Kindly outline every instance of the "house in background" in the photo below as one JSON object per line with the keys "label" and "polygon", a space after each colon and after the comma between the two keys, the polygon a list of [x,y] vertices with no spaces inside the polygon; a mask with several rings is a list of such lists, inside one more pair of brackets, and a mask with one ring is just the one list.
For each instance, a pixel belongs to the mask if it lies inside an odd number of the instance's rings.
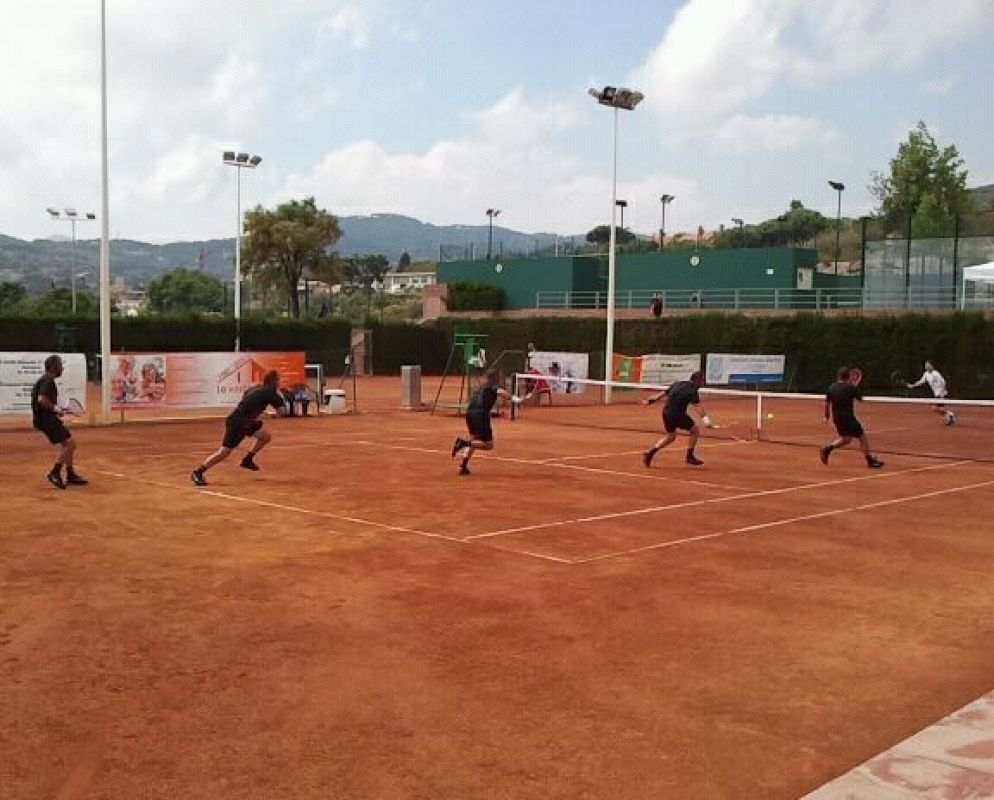
{"label": "house in background", "polygon": [[391,270],[385,274],[382,287],[383,291],[389,294],[400,294],[408,291],[421,290],[436,283],[436,274],[432,271],[407,271]]}

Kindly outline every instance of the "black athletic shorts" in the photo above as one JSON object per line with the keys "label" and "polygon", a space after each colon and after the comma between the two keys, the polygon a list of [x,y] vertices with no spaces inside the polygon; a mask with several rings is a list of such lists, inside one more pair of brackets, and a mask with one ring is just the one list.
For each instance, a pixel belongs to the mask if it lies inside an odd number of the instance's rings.
{"label": "black athletic shorts", "polygon": [[490,414],[486,411],[471,411],[466,413],[466,422],[468,431],[473,438],[485,442],[489,442],[493,441],[493,435]]}
{"label": "black athletic shorts", "polygon": [[253,436],[262,429],[263,423],[259,420],[254,420],[246,421],[243,417],[233,414],[228,416],[222,446],[231,449],[236,449],[245,437]]}
{"label": "black athletic shorts", "polygon": [[34,427],[38,430],[45,434],[51,444],[61,444],[72,438],[70,432],[59,418],[54,415],[47,415],[34,421]]}
{"label": "black athletic shorts", "polygon": [[695,423],[691,417],[685,413],[677,415],[663,414],[664,429],[669,434],[675,433],[677,429],[681,429],[689,431],[695,427]]}
{"label": "black athletic shorts", "polygon": [[839,436],[859,438],[864,434],[864,430],[859,420],[854,417],[835,420],[835,426]]}

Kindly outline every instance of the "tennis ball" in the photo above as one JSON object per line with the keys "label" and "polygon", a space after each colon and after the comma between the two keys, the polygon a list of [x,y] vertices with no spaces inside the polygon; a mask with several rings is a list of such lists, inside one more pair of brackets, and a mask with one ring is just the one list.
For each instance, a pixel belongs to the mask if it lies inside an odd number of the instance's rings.
{"label": "tennis ball", "polygon": [[774,414],[772,413],[768,413],[767,412],[766,417],[768,420],[772,420],[774,418]]}

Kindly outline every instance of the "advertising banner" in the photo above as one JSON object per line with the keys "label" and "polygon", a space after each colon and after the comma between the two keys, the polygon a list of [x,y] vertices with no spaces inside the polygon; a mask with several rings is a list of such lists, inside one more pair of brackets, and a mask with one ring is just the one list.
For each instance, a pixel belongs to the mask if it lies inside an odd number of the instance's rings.
{"label": "advertising banner", "polygon": [[[31,415],[31,392],[34,384],[44,373],[44,362],[53,353],[21,352],[0,353],[0,415]],[[59,402],[63,403],[70,398],[76,400],[85,408],[86,404],[86,363],[83,353],[60,354],[64,370],[63,374],[56,382],[59,394]]]}
{"label": "advertising banner", "polygon": [[642,357],[641,372],[641,382],[655,385],[666,386],[679,381],[689,380],[691,374],[701,369],[701,354],[679,355],[649,354]]}
{"label": "advertising banner", "polygon": [[568,393],[583,393],[585,386],[571,382],[570,378],[584,379],[588,377],[589,357],[587,353],[533,351],[530,355],[528,365],[530,369],[551,377],[548,382],[552,392],[561,394]]}
{"label": "advertising banner", "polygon": [[117,410],[131,408],[202,408],[235,406],[247,389],[260,383],[265,373],[273,369],[280,373],[281,387],[287,388],[306,383],[305,370],[305,354],[301,352],[221,353],[120,354],[111,356],[111,385],[112,407]]}
{"label": "advertising banner", "polygon": [[710,385],[750,384],[770,384],[783,382],[785,369],[785,355],[778,355],[707,354],[706,382]]}

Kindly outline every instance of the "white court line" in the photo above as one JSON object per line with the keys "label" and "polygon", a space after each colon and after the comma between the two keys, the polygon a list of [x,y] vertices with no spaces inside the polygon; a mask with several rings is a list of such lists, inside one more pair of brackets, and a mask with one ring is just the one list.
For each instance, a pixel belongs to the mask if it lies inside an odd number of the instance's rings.
{"label": "white court line", "polygon": [[[567,456],[557,456],[539,461],[536,463],[552,463],[561,461],[576,460],[585,460],[637,454],[643,454],[647,448],[640,449],[602,453]],[[702,448],[709,449],[718,447],[733,446],[755,443],[752,440],[744,441],[725,441],[712,444],[699,441],[696,448],[700,449]]]}
{"label": "white court line", "polygon": [[716,498],[702,499],[632,510],[523,526],[482,533],[466,537],[466,541],[562,526],[642,515],[679,509],[789,493],[800,491],[897,476],[912,473],[948,468],[973,463],[972,461],[957,461],[951,463],[912,468],[897,471],[879,472],[869,475],[799,485],[775,489],[754,491]]}
{"label": "white court line", "polygon": [[[590,467],[586,467],[579,465],[558,463],[552,460],[523,459],[497,455],[484,451],[474,456],[497,461],[515,463],[533,466],[543,466],[619,476],[633,479],[685,483],[719,489],[738,491],[749,491],[744,487],[726,485],[673,476],[657,476],[643,472],[632,472]],[[359,444],[390,449],[437,454],[450,455],[450,451],[433,448],[394,445],[365,440],[351,442],[351,444]]]}
{"label": "white court line", "polygon": [[106,470],[97,470],[98,473],[149,485],[183,491],[197,495],[206,495],[281,510],[359,524],[391,531],[406,533],[436,539],[440,539],[455,542],[462,542],[460,538],[367,520],[360,518],[326,512],[240,496],[203,488],[190,487],[190,489],[176,484],[136,477]]}
{"label": "white court line", "polygon": [[854,506],[809,514],[749,525],[718,532],[652,544],[588,558],[574,560],[574,564],[584,564],[654,550],[667,548],[726,536],[739,533],[753,532],[799,522],[825,518],[894,505],[981,488],[994,485],[994,479],[982,482],[961,486]]}
{"label": "white court line", "polygon": [[[320,517],[340,521],[347,521],[391,531],[404,533],[459,544],[468,544],[463,539],[445,535],[381,523],[332,513],[249,498],[202,488],[188,490],[197,495],[204,495],[307,515]],[[514,554],[560,564],[573,565],[572,560],[551,555],[524,550],[500,547],[481,542],[480,546],[505,553]],[[106,470],[97,470],[98,474],[106,475],[154,486],[182,491],[187,491],[185,487],[174,484],[131,476]],[[348,532],[333,530],[329,532],[344,536],[353,535]]]}

